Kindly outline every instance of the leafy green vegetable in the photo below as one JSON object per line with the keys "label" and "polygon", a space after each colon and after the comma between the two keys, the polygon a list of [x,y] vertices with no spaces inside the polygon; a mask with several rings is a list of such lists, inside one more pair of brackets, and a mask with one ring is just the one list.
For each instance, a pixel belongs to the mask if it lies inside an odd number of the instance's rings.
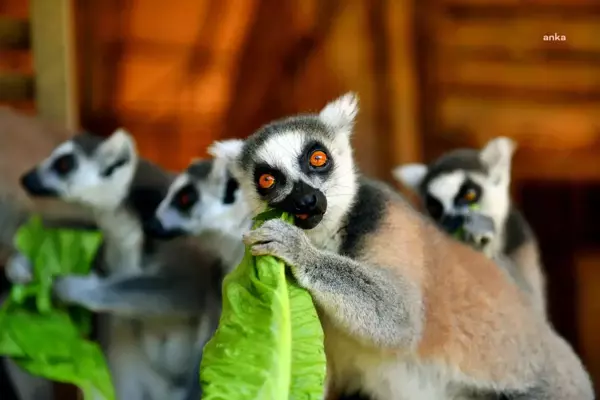
{"label": "leafy green vegetable", "polygon": [[[231,400],[242,399],[271,400],[310,400],[322,399],[325,379],[325,357],[323,345],[323,332],[312,299],[307,291],[297,285],[286,272],[285,263],[270,256],[253,257],[247,248],[244,258],[238,267],[225,278],[223,285],[223,310],[217,331],[212,339],[205,346],[200,375],[204,400]],[[279,217],[290,223],[292,218],[274,211],[268,211],[256,217],[256,226],[269,218]]]}
{"label": "leafy green vegetable", "polygon": [[0,308],[0,354],[12,357],[20,367],[31,373],[51,380],[76,384],[83,390],[86,399],[102,397],[107,400],[115,398],[109,372],[101,350],[97,344],[83,338],[90,332],[90,313],[80,308],[69,308],[60,305],[55,307],[52,303],[51,291],[53,279],[58,276],[68,274],[84,274],[89,272],[93,259],[102,239],[101,233],[97,232],[44,228],[40,217],[32,217],[29,222],[20,228],[15,239],[17,249],[32,262],[34,269],[32,282],[26,285],[14,285],[11,291],[11,295]]}

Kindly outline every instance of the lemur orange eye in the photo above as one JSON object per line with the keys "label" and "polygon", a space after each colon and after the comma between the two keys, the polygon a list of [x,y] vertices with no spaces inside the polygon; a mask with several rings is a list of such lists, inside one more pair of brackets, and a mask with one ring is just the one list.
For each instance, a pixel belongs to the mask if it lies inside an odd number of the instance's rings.
{"label": "lemur orange eye", "polygon": [[190,201],[190,198],[188,194],[182,194],[179,198],[179,203],[184,206],[188,205]]}
{"label": "lemur orange eye", "polygon": [[474,201],[477,197],[477,193],[474,189],[470,189],[465,193],[464,198],[466,201],[470,202]]}
{"label": "lemur orange eye", "polygon": [[311,155],[309,161],[311,166],[316,167],[320,167],[324,166],[327,162],[328,158],[326,153],[320,150],[315,150]]}
{"label": "lemur orange eye", "polygon": [[273,175],[264,173],[266,174],[263,174],[259,177],[258,184],[261,188],[266,189],[271,188],[275,183],[275,179]]}

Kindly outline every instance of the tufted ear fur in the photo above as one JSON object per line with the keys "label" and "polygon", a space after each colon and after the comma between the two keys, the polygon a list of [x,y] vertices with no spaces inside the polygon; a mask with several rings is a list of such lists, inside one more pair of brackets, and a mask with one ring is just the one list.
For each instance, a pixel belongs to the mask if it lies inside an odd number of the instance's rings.
{"label": "tufted ear fur", "polygon": [[240,155],[244,144],[244,141],[240,139],[230,139],[232,140],[218,141],[215,142],[208,147],[207,152],[216,159],[221,160],[232,163],[236,161]]}
{"label": "tufted ear fur", "polygon": [[236,175],[240,171],[237,171],[237,161],[241,154],[244,144],[244,140],[238,139],[229,139],[231,140],[217,141],[211,144],[207,150],[208,154],[214,157],[214,161],[213,172],[228,170]]}
{"label": "tufted ear fur", "polygon": [[101,166],[103,168],[114,169],[121,165],[127,164],[135,158],[137,154],[135,141],[131,135],[127,131],[122,128],[119,128],[99,146],[95,153],[95,158]]}
{"label": "tufted ear fur", "polygon": [[480,159],[489,169],[490,176],[495,184],[506,183],[510,183],[510,178],[512,157],[517,146],[515,142],[511,139],[506,137],[498,137],[489,141],[480,152]]}
{"label": "tufted ear fur", "polygon": [[414,191],[418,191],[419,187],[423,181],[428,171],[428,167],[424,164],[415,163],[411,164],[406,164],[398,166],[392,170],[392,174],[395,179],[406,187]]}
{"label": "tufted ear fur", "polygon": [[334,128],[336,132],[343,133],[347,135],[351,135],[357,113],[358,115],[359,108],[359,102],[358,97],[354,92],[349,92],[327,104],[321,111],[319,115],[320,119],[329,126]]}

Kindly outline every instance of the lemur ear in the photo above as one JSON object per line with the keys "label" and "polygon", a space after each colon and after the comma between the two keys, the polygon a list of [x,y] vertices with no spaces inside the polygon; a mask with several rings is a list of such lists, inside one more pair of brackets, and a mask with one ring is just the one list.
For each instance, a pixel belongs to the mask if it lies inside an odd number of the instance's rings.
{"label": "lemur ear", "polygon": [[216,159],[225,161],[229,163],[233,163],[237,160],[241,153],[244,143],[244,141],[240,139],[230,139],[232,140],[217,141],[212,144],[208,147],[207,152]]}
{"label": "lemur ear", "polygon": [[504,181],[510,179],[510,174],[512,157],[517,147],[516,142],[509,138],[505,137],[498,137],[489,141],[480,152],[480,158],[485,165],[489,168],[490,174],[496,182]]}
{"label": "lemur ear", "polygon": [[332,127],[338,132],[343,132],[349,135],[351,134],[357,114],[359,110],[359,103],[358,96],[353,92],[348,92],[335,100],[327,104],[321,111],[319,115],[320,118],[323,122]]}
{"label": "lemur ear", "polygon": [[95,154],[98,161],[104,168],[110,168],[118,164],[118,166],[123,165],[133,159],[136,153],[136,148],[135,141],[131,135],[123,128],[119,128],[108,137],[98,148]]}
{"label": "lemur ear", "polygon": [[398,166],[392,170],[392,174],[395,179],[406,187],[414,191],[418,191],[419,187],[423,181],[428,171],[427,165],[423,164],[415,163],[410,164],[406,164]]}

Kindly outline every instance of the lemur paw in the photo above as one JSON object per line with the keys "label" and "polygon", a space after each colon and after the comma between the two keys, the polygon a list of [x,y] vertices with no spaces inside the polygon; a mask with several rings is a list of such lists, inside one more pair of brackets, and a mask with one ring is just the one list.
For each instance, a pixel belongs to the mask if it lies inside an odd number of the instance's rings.
{"label": "lemur paw", "polygon": [[85,307],[94,312],[93,308],[85,299],[89,297],[89,294],[100,286],[101,278],[94,274],[84,275],[68,275],[56,278],[53,284],[53,293],[56,298],[61,301],[70,304],[77,304]]}
{"label": "lemur paw", "polygon": [[33,279],[33,266],[31,262],[22,254],[17,252],[11,256],[7,262],[5,269],[5,273],[7,278],[11,283],[16,284],[25,284],[30,283]]}
{"label": "lemur paw", "polygon": [[274,219],[266,222],[260,227],[243,235],[243,242],[250,247],[251,254],[256,256],[263,255],[270,255],[282,260],[291,267],[301,267],[303,256],[312,249],[312,245],[306,235],[300,228],[280,220]]}

